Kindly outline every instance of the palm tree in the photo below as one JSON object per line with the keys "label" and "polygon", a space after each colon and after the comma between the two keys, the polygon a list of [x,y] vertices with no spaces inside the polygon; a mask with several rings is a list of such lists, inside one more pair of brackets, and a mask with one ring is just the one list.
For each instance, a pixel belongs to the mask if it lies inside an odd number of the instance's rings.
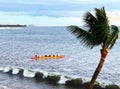
{"label": "palm tree", "polygon": [[113,25],[110,26],[109,23],[104,7],[103,7],[99,9],[97,8],[95,8],[95,15],[94,15],[89,12],[86,13],[83,19],[85,23],[85,27],[88,28],[84,30],[84,29],[74,25],[68,26],[68,30],[73,34],[74,34],[77,39],[83,44],[81,45],[88,47],[92,49],[93,48],[96,46],[101,45],[102,49],[101,47],[100,53],[101,51],[101,56],[100,61],[91,79],[90,83],[88,87],[88,89],[93,89],[94,83],[96,81],[97,77],[101,70],[104,63],[106,57],[108,53],[108,49],[111,49],[114,45],[116,41],[117,37],[118,39],[119,30],[117,26]]}

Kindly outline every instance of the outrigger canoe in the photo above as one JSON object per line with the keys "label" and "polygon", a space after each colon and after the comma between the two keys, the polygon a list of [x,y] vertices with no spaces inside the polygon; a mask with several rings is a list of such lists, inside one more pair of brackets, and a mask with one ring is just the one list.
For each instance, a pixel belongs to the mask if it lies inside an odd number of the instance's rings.
{"label": "outrigger canoe", "polygon": [[44,55],[40,56],[36,55],[30,59],[34,60],[38,60],[47,59],[57,59],[64,58],[66,56],[64,55],[50,55],[46,56],[48,55]]}

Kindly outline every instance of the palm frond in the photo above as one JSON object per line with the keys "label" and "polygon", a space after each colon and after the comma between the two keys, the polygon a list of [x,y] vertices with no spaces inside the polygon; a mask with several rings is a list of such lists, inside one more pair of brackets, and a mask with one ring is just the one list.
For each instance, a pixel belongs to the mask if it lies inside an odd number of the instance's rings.
{"label": "palm frond", "polygon": [[86,26],[89,28],[91,29],[88,31],[92,31],[91,30],[94,26],[96,24],[97,20],[90,12],[87,12],[84,17],[83,19],[85,23],[85,27]]}
{"label": "palm frond", "polygon": [[111,31],[109,43],[108,46],[109,44],[109,49],[111,49],[114,45],[116,41],[117,37],[118,39],[119,30],[117,26],[113,25],[111,27]]}
{"label": "palm frond", "polygon": [[108,19],[106,15],[106,13],[104,7],[103,7],[100,9],[95,8],[95,16],[93,15],[89,12],[86,13],[83,19],[87,28],[88,28],[88,31],[73,25],[68,27],[69,31],[76,36],[76,38],[80,40],[81,43],[85,46],[92,48],[95,46],[102,44],[106,45],[111,49],[115,43],[117,38],[118,38],[119,31],[117,26],[113,25],[110,28]]}
{"label": "palm frond", "polygon": [[95,8],[96,16],[96,17],[90,13],[88,12],[86,13],[84,19],[85,23],[89,29],[89,31],[99,40],[97,40],[99,43],[106,42],[107,38],[108,40],[109,34],[109,26],[107,17],[105,12],[104,7],[100,9]]}
{"label": "palm frond", "polygon": [[95,15],[96,13],[96,17],[99,21],[103,22],[106,21],[107,23],[107,18],[106,13],[104,7],[103,7],[100,9],[95,8],[95,13],[96,11]]}
{"label": "palm frond", "polygon": [[109,33],[109,22],[107,17],[106,14],[104,7],[103,7],[100,9],[95,8],[96,14],[96,19],[98,19],[98,24],[101,24],[100,28],[107,28],[103,30],[108,32],[105,33]]}
{"label": "palm frond", "polygon": [[[108,17],[107,19],[106,13],[104,7],[103,7],[100,9],[95,8],[96,13],[96,17],[98,21],[98,27],[97,24],[95,29],[100,29],[101,31],[101,33],[100,33],[103,40],[101,40],[105,43],[107,39],[108,41],[110,31]],[[99,32],[98,30],[97,32]]]}
{"label": "palm frond", "polygon": [[72,26],[68,26],[68,30],[73,34],[74,34],[77,39],[79,39],[80,42],[85,46],[92,48],[97,45],[99,45],[98,41],[95,40],[97,40],[95,36],[89,32],[85,30],[82,30],[84,29],[77,27],[79,26],[75,26],[71,25]]}

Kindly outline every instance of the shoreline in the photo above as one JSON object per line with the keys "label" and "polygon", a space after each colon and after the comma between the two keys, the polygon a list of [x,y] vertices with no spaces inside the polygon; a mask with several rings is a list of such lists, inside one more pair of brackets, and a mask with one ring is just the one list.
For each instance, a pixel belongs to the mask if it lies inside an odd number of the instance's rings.
{"label": "shoreline", "polygon": [[[11,66],[4,66],[0,65],[0,72],[9,73],[13,75],[20,75],[24,77],[30,78],[34,78],[38,81],[44,80],[50,83],[59,85],[63,85],[71,87],[82,87],[84,89],[87,87],[89,81],[81,78],[76,78],[64,75],[54,73],[50,73],[42,71],[36,71],[29,69],[20,68],[16,68]],[[100,89],[108,89],[108,88],[105,87],[116,87],[118,88],[115,88],[116,89],[120,89],[120,86],[119,86],[115,84],[108,84],[96,82],[95,85],[96,88],[94,89],[98,89],[97,88],[100,87]],[[114,88],[109,88],[112,89],[115,89]]]}
{"label": "shoreline", "polygon": [[4,25],[0,24],[0,27],[27,27],[27,25],[18,25],[20,24],[14,25]]}

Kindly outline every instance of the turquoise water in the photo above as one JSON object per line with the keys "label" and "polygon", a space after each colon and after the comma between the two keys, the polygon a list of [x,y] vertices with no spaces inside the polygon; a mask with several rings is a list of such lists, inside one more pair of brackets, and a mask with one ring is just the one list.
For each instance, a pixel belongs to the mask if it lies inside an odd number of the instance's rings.
{"label": "turquoise water", "polygon": [[[91,77],[99,61],[100,57],[100,46],[95,48],[91,50],[88,48],[83,47],[76,38],[67,31],[66,27],[25,27],[27,28],[13,29],[14,28],[8,29],[0,29],[0,65],[8,65],[16,67],[20,67],[28,69],[39,70],[43,70],[43,71],[59,73],[66,75],[74,76],[84,78],[90,80]],[[120,38],[116,43],[113,49],[109,51],[109,54],[105,62],[105,64],[99,76],[98,77],[98,81],[107,82],[118,84],[120,84],[120,60],[119,62],[120,56],[119,57],[120,51],[120,49],[119,51],[120,45]],[[52,59],[48,60],[32,61],[30,58],[35,55],[51,55],[65,55],[65,58],[57,60]]]}

